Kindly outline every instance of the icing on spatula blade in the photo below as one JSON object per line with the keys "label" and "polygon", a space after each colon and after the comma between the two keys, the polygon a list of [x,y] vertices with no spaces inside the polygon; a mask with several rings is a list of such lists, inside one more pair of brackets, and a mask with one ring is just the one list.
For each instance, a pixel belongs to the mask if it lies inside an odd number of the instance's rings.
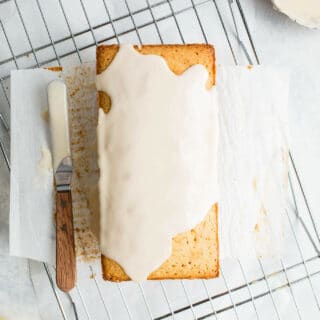
{"label": "icing on spatula blade", "polygon": [[72,205],[71,188],[72,167],[69,132],[67,97],[66,85],[62,81],[56,80],[48,84],[48,92],[49,114],[51,135],[54,173],[56,190],[56,279],[58,287],[64,291],[69,291],[75,286],[76,278],[76,262],[74,240]]}

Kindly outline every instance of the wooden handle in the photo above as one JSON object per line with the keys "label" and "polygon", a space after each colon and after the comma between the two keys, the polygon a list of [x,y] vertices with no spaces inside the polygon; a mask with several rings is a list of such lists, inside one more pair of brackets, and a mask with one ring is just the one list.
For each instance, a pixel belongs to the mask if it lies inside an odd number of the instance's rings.
{"label": "wooden handle", "polygon": [[56,281],[58,286],[61,290],[66,292],[70,290],[75,286],[76,278],[76,262],[74,240],[72,205],[71,191],[62,191],[56,193]]}

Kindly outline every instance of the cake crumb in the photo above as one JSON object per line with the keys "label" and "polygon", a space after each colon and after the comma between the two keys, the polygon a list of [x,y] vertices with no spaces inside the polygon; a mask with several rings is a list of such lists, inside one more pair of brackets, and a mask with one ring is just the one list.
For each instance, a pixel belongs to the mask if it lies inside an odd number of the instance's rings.
{"label": "cake crumb", "polygon": [[267,215],[267,212],[264,206],[261,206],[260,210],[260,214],[265,215]]}
{"label": "cake crumb", "polygon": [[74,90],[70,92],[70,96],[73,97],[79,92],[80,88],[75,88]]}
{"label": "cake crumb", "polygon": [[257,179],[258,178],[254,177],[252,183],[254,191],[257,191]]}
{"label": "cake crumb", "polygon": [[41,112],[41,116],[44,121],[48,123],[49,121],[49,112],[48,108],[46,108]]}
{"label": "cake crumb", "polygon": [[249,70],[253,69],[253,65],[249,65],[251,64],[247,65],[247,69]]}

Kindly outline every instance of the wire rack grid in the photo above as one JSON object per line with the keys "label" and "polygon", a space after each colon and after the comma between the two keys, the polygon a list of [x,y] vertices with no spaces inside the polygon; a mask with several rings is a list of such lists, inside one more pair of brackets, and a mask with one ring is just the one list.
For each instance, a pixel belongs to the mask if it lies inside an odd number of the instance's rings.
{"label": "wire rack grid", "polygon": [[[126,283],[117,284],[102,282],[99,263],[80,267],[77,287],[67,295],[58,290],[54,281],[55,271],[51,266],[29,261],[30,278],[37,299],[42,300],[35,285],[34,274],[41,275],[56,312],[54,319],[202,319],[284,319],[316,319],[320,317],[319,292],[320,283],[319,232],[309,205],[292,153],[290,153],[290,197],[287,210],[283,213],[287,222],[287,236],[292,242],[292,251],[289,256],[276,261],[258,259],[254,265],[239,260],[221,264],[221,278],[207,281],[170,281],[148,282],[142,284]],[[10,70],[14,69],[73,64],[94,60],[96,44],[132,42],[139,43],[172,43],[203,42],[217,44],[217,53],[219,61],[230,64],[261,64],[240,0],[143,0],[139,1],[83,0],[66,1],[60,0],[10,0],[0,2],[0,11],[7,10],[9,16],[0,16],[0,122],[1,174],[7,175],[10,170],[10,127],[9,123],[10,103]],[[48,319],[44,310],[39,310],[42,319]],[[241,281],[233,277],[234,273],[240,275]],[[2,169],[7,166],[7,173]]]}

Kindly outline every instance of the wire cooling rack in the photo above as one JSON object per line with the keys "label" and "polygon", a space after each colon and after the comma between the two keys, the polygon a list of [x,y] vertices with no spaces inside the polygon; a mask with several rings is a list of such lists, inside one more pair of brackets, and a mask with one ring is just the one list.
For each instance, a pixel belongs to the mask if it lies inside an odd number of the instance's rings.
{"label": "wire cooling rack", "polygon": [[[269,260],[257,259],[254,263],[238,260],[221,263],[221,278],[211,280],[146,282],[142,284],[128,283],[107,283],[102,280],[99,263],[80,267],[78,271],[78,283],[76,288],[67,295],[58,290],[54,281],[55,276],[53,267],[29,261],[31,283],[39,303],[40,318],[48,319],[43,303],[35,285],[35,274],[42,279],[42,291],[51,297],[50,306],[56,308],[56,315],[51,319],[151,319],[155,320],[168,319],[319,319],[320,315],[319,294],[320,282],[319,233],[299,176],[299,171],[290,152],[290,196],[288,200],[288,208],[284,213],[287,225],[286,236],[292,244],[291,253],[279,260]],[[129,42],[140,43],[169,43],[206,42],[217,44],[218,61],[230,64],[261,64],[240,0],[169,0],[165,1],[149,0],[134,1],[98,0],[11,0],[0,1],[0,158],[10,171],[10,127],[9,123],[10,101],[9,86],[10,70],[14,69],[71,64],[94,60],[96,45],[106,42],[111,43]],[[1,14],[6,9],[6,15]]]}

